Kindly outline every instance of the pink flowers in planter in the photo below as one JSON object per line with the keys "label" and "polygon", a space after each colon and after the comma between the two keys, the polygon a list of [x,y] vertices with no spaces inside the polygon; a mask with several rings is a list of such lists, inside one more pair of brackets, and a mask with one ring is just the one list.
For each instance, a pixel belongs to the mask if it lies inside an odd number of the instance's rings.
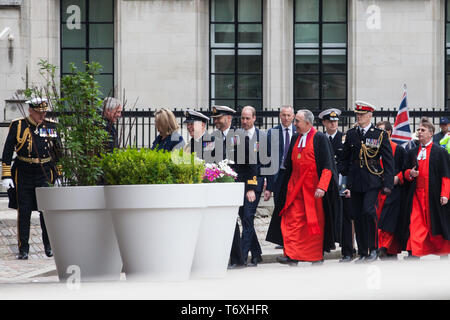
{"label": "pink flowers in planter", "polygon": [[237,173],[228,165],[233,163],[232,161],[225,159],[217,164],[213,163],[205,163],[205,173],[203,179],[203,183],[218,182],[234,182],[237,178]]}

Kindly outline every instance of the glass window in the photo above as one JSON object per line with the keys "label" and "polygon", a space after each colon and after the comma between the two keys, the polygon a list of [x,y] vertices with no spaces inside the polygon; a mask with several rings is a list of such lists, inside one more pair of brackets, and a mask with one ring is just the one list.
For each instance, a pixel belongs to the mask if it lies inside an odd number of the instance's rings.
{"label": "glass window", "polygon": [[347,0],[295,0],[294,5],[294,41],[294,101],[295,107],[306,107],[320,110],[334,106],[339,107],[347,105],[347,12]]}
{"label": "glass window", "polygon": [[238,14],[239,22],[261,22],[262,18],[262,1],[260,0],[239,0],[238,3],[239,3],[238,8]]}
{"label": "glass window", "polygon": [[263,63],[262,48],[263,44],[262,23],[262,0],[211,0],[210,13],[211,11],[210,24],[210,105],[221,104],[237,109],[242,103],[253,106],[258,109],[262,108],[263,88],[262,84],[263,70]]}
{"label": "glass window", "polygon": [[235,4],[235,0],[223,0],[219,1],[212,1],[212,10],[210,10],[211,14],[211,21],[218,22],[233,22],[234,20],[234,14],[235,10],[234,8]]}
{"label": "glass window", "polygon": [[326,0],[328,1],[323,1],[323,21],[328,22],[346,22],[346,17],[347,3],[346,5],[347,0]]}
{"label": "glass window", "polygon": [[319,0],[296,0],[295,3],[295,21],[298,22],[317,22],[319,18]]}
{"label": "glass window", "polygon": [[114,87],[114,0],[61,0],[61,76],[70,73],[70,64],[73,63],[84,71],[83,61],[91,62],[95,61],[101,64],[102,68],[96,79],[101,87],[100,89],[104,96],[111,95],[115,95],[112,91]]}

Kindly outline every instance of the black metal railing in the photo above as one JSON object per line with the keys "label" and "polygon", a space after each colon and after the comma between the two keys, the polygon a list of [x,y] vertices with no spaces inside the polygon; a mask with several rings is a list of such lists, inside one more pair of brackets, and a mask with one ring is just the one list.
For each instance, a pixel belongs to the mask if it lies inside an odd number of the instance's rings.
{"label": "black metal railing", "polygon": [[[139,148],[146,147],[150,147],[157,135],[157,132],[154,121],[154,115],[155,109],[140,109],[142,110],[124,111],[117,124],[119,135],[119,145],[122,147],[130,146]],[[438,127],[440,118],[447,117],[450,119],[450,111],[437,110],[433,108],[420,108],[409,111],[411,128],[413,132],[416,130],[422,117],[426,117]],[[262,111],[257,111],[257,119],[255,123],[256,127],[267,130],[274,127],[280,123],[278,110],[264,110]],[[397,115],[397,109],[380,109],[379,111],[375,111],[373,117],[373,124],[382,121],[390,121],[393,126]],[[339,125],[339,129],[344,132],[348,130],[356,122],[355,113],[352,111],[343,111],[340,117]],[[185,117],[183,111],[174,107],[172,110],[180,127],[180,132],[182,136],[187,137],[187,133],[186,128],[183,124]],[[315,118],[315,127],[319,130],[323,130],[323,126],[318,118],[320,111],[313,111]],[[240,128],[240,117],[238,115],[233,118],[233,125]],[[210,117],[212,112],[208,110],[195,109]],[[215,129],[212,120],[207,125],[209,130]]]}

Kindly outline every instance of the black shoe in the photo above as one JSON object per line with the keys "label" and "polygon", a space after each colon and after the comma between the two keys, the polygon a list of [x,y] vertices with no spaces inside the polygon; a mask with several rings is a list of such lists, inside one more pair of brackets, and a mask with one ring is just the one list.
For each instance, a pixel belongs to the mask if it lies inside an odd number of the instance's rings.
{"label": "black shoe", "polygon": [[53,255],[53,253],[51,247],[45,247],[45,255],[48,257],[52,257]]}
{"label": "black shoe", "polygon": [[369,255],[365,258],[365,262],[369,262],[368,263],[376,261],[378,257],[378,253],[377,250],[372,250]]}
{"label": "black shoe", "polygon": [[296,260],[292,259],[287,256],[280,256],[278,257],[277,258],[277,262],[278,262],[282,264],[286,264],[290,266],[297,266],[298,262],[298,260]]}
{"label": "black shoe", "polygon": [[275,249],[281,249],[285,248],[281,245],[277,245],[276,247],[275,245]]}
{"label": "black shoe", "polygon": [[387,258],[387,248],[383,247],[381,247],[380,249],[379,247],[378,253],[378,257],[382,260],[386,258]]}
{"label": "black shoe", "polygon": [[361,255],[360,255],[358,259],[355,260],[355,263],[364,263],[366,258],[367,258],[367,256]]}
{"label": "black shoe", "polygon": [[227,268],[228,269],[238,269],[245,268],[245,264],[229,264]]}
{"label": "black shoe", "polygon": [[19,252],[18,259],[19,260],[28,260],[28,253],[26,252]]}
{"label": "black shoe", "polygon": [[341,262],[351,262],[353,260],[352,256],[344,256],[338,261]]}
{"label": "black shoe", "polygon": [[262,260],[261,256],[256,256],[258,257],[252,257],[249,263],[247,263],[247,267],[256,267],[260,261],[261,263],[262,261]]}

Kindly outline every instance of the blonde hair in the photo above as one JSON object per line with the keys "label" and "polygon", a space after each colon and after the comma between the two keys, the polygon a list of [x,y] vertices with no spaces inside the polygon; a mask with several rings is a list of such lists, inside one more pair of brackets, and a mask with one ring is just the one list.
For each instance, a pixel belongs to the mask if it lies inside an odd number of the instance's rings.
{"label": "blonde hair", "polygon": [[171,111],[167,109],[163,108],[158,110],[155,113],[155,124],[158,129],[162,135],[170,135],[174,132],[179,129],[179,126],[176,120],[175,116],[172,111]]}

